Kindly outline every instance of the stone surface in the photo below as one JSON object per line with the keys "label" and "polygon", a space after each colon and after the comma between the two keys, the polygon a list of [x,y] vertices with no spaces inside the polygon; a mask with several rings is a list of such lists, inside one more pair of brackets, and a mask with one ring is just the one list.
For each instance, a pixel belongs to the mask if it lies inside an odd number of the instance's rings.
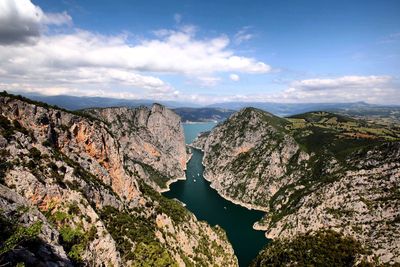
{"label": "stone surface", "polygon": [[[109,129],[117,139],[125,157],[125,165],[132,172],[138,171],[142,173],[144,178],[149,183],[157,190],[165,189],[169,180],[185,177],[184,171],[186,168],[186,151],[183,130],[179,116],[172,111],[158,104],[154,104],[151,108],[143,107],[134,109],[128,108],[116,108],[90,109],[85,111],[103,120],[109,125]],[[162,181],[157,182],[152,180],[149,173],[146,174],[146,170],[139,163],[143,163],[153,168],[165,177]]]}

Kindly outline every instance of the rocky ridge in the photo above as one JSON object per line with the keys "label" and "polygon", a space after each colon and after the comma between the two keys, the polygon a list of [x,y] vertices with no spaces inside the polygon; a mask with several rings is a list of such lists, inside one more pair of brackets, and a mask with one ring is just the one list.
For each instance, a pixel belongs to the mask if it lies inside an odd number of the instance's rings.
{"label": "rocky ridge", "polygon": [[124,107],[115,108],[88,109],[84,112],[104,121],[119,142],[124,158],[124,165],[127,169],[129,173],[139,172],[146,182],[159,191],[167,190],[168,184],[179,179],[184,179],[186,166],[186,147],[184,139],[183,128],[180,122],[180,117],[170,110],[158,104],[154,104],[151,108],[143,107],[133,109]]}
{"label": "rocky ridge", "polygon": [[385,139],[381,133],[390,133],[385,130],[379,131],[371,126],[369,133],[362,133],[368,125],[352,120],[326,113],[309,114],[313,120],[303,120],[301,116],[293,120],[280,118],[254,108],[246,108],[235,114],[208,133],[203,133],[191,145],[204,151],[205,176],[222,196],[244,206],[267,211],[267,216],[255,225],[256,229],[265,230],[267,237],[274,239],[292,239],[301,234],[317,231],[321,229],[331,229],[360,241],[371,253],[365,256],[368,261],[376,260],[382,263],[400,263],[400,220],[400,202],[399,193],[400,171],[400,146],[393,132]]}
{"label": "rocky ridge", "polygon": [[[155,184],[140,173],[140,169],[129,165],[126,153],[130,144],[120,143],[123,130],[115,130],[103,117],[71,112],[3,93],[0,97],[0,207],[1,239],[0,262],[15,264],[22,262],[37,266],[70,266],[74,265],[107,266],[147,265],[156,266],[191,266],[195,264],[206,266],[210,263],[219,266],[237,266],[237,260],[223,230],[199,221],[176,201],[167,199],[154,190]],[[151,168],[173,175],[179,175],[182,170],[182,164],[175,174],[170,166],[159,164]],[[157,117],[154,121],[154,134],[162,131],[162,117]],[[168,137],[155,137],[151,140],[158,140],[166,149]],[[177,145],[182,138],[179,131],[170,137]],[[156,106],[154,112],[159,112],[164,107]],[[179,157],[174,164],[178,165]],[[146,114],[153,112],[146,110]]]}

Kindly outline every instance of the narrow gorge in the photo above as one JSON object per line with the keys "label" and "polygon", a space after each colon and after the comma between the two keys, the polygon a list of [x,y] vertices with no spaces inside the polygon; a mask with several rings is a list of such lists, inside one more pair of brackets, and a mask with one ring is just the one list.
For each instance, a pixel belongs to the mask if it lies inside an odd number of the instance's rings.
{"label": "narrow gorge", "polygon": [[255,108],[244,108],[221,123],[182,124],[179,115],[157,103],[149,107],[129,108],[125,107],[93,108],[77,111],[70,111],[3,92],[0,96],[0,263],[15,265],[23,263],[27,266],[277,266],[296,264],[320,266],[388,266],[400,263],[400,200],[399,195],[400,173],[400,130],[396,127],[389,127],[328,112],[310,112],[283,118]]}

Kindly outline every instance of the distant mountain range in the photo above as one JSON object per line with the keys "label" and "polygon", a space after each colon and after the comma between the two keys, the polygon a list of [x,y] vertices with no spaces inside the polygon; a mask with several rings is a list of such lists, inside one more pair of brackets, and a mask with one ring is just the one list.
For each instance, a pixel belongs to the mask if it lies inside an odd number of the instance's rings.
{"label": "distant mountain range", "polygon": [[207,106],[210,107],[215,107],[228,109],[239,110],[246,107],[252,107],[267,111],[276,115],[281,116],[286,116],[313,111],[324,110],[342,110],[351,109],[370,108],[377,107],[377,105],[370,104],[363,102],[341,103],[285,103],[263,102],[227,102],[225,103],[217,103]]}
{"label": "distant mountain range", "polygon": [[169,108],[173,108],[189,106],[194,107],[199,107],[201,106],[194,103],[186,103],[174,101],[168,101],[145,99],[123,99],[100,97],[82,97],[66,95],[48,96],[41,95],[35,94],[22,94],[25,96],[33,100],[44,102],[49,104],[54,105],[70,110],[76,110],[90,108],[118,107],[122,106],[129,107],[150,106],[154,103],[158,103],[163,105]]}
{"label": "distant mountain range", "polygon": [[218,121],[222,121],[226,119],[234,113],[237,111],[229,109],[215,108],[206,107],[204,108],[179,108],[173,109],[181,118],[182,122],[197,122]]}
{"label": "distant mountain range", "polygon": [[233,112],[246,107],[254,107],[271,113],[278,116],[286,116],[313,111],[329,111],[358,117],[363,116],[385,118],[389,117],[395,121],[400,121],[400,105],[376,105],[363,102],[341,103],[284,103],[262,102],[229,102],[219,103],[203,106],[190,102],[166,101],[146,99],[122,99],[99,97],[81,97],[65,95],[51,96],[47,96],[35,94],[23,94],[31,99],[44,102],[70,110],[76,110],[96,107],[98,108],[124,106],[128,107],[149,106],[156,102],[174,110],[177,114],[181,116],[182,121],[194,121],[198,122],[205,121],[222,121],[229,117]]}

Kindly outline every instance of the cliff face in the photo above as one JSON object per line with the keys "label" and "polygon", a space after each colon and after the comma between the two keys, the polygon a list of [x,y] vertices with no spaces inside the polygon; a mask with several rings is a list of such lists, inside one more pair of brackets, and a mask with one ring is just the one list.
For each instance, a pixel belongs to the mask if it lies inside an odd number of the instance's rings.
{"label": "cliff face", "polygon": [[269,238],[278,239],[295,238],[301,234],[330,228],[358,240],[383,262],[400,262],[400,220],[400,199],[398,194],[400,178],[400,145],[398,141],[387,141],[399,139],[397,132],[327,113],[313,113],[287,119],[282,119],[256,109],[244,109],[208,133],[200,136],[192,145],[204,150],[205,175],[220,194],[242,205],[267,211],[265,218],[256,224],[256,228],[265,230]]}
{"label": "cliff face", "polygon": [[186,167],[186,150],[183,130],[179,116],[172,111],[158,104],[154,104],[151,108],[143,107],[134,109],[124,108],[88,109],[86,112],[106,122],[109,129],[116,138],[121,146],[122,153],[124,154],[124,164],[130,173],[138,172],[143,179],[154,188],[158,190],[165,190],[170,182],[185,176],[184,171]]}
{"label": "cliff face", "polygon": [[[3,93],[0,97],[0,185],[1,236],[0,263],[14,263],[23,262],[38,266],[56,265],[61,266],[79,265],[100,266],[126,266],[132,264],[158,266],[183,266],[208,262],[221,266],[238,264],[223,230],[200,222],[178,202],[164,198],[152,188],[151,178],[145,179],[139,171],[128,164],[130,155],[124,154],[133,143],[120,141],[124,135],[121,129],[114,131],[112,125],[104,122],[106,117],[101,116],[102,120],[87,115],[68,112]],[[157,114],[170,112],[159,106],[154,106],[152,110],[138,111],[138,123],[147,121],[148,130],[159,137],[157,147],[160,152],[178,150],[183,137],[179,131],[179,126],[170,124],[163,136],[163,116]],[[165,166],[161,164],[153,167],[148,163],[152,170],[178,175],[183,169],[176,156],[173,163],[180,168],[174,172],[172,165]],[[133,155],[144,160],[148,155],[139,155],[147,149],[137,148]],[[173,129],[177,129],[176,135],[170,135]],[[165,144],[170,137],[172,145]],[[153,175],[148,171],[147,176]]]}
{"label": "cliff face", "polygon": [[269,199],[284,185],[295,182],[301,175],[296,169],[305,165],[305,161],[309,158],[308,154],[300,150],[298,145],[291,136],[284,133],[280,126],[276,128],[272,125],[286,122],[282,119],[256,109],[248,108],[234,115],[227,121],[215,127],[210,133],[201,135],[194,141],[193,146],[204,150],[204,157],[203,162],[206,167],[204,175],[211,182],[211,186],[227,198],[238,201],[247,206],[263,210],[268,210]]}
{"label": "cliff face", "polygon": [[[316,184],[314,190],[308,192],[296,191],[290,193],[289,190],[281,193],[282,199],[271,202],[273,209],[279,212],[266,217],[260,224],[261,228],[268,229],[267,234],[270,238],[285,237],[293,237],[298,234],[325,228],[333,229],[362,242],[368,248],[372,250],[374,256],[378,257],[381,262],[400,262],[400,202],[399,193],[400,171],[400,142],[384,144],[352,154],[345,160],[349,167],[337,174],[337,177],[327,176],[331,181],[325,184]],[[293,194],[303,193],[296,208],[285,204]],[[339,168],[343,167],[335,163],[334,167]],[[278,219],[277,215],[283,217]]]}

